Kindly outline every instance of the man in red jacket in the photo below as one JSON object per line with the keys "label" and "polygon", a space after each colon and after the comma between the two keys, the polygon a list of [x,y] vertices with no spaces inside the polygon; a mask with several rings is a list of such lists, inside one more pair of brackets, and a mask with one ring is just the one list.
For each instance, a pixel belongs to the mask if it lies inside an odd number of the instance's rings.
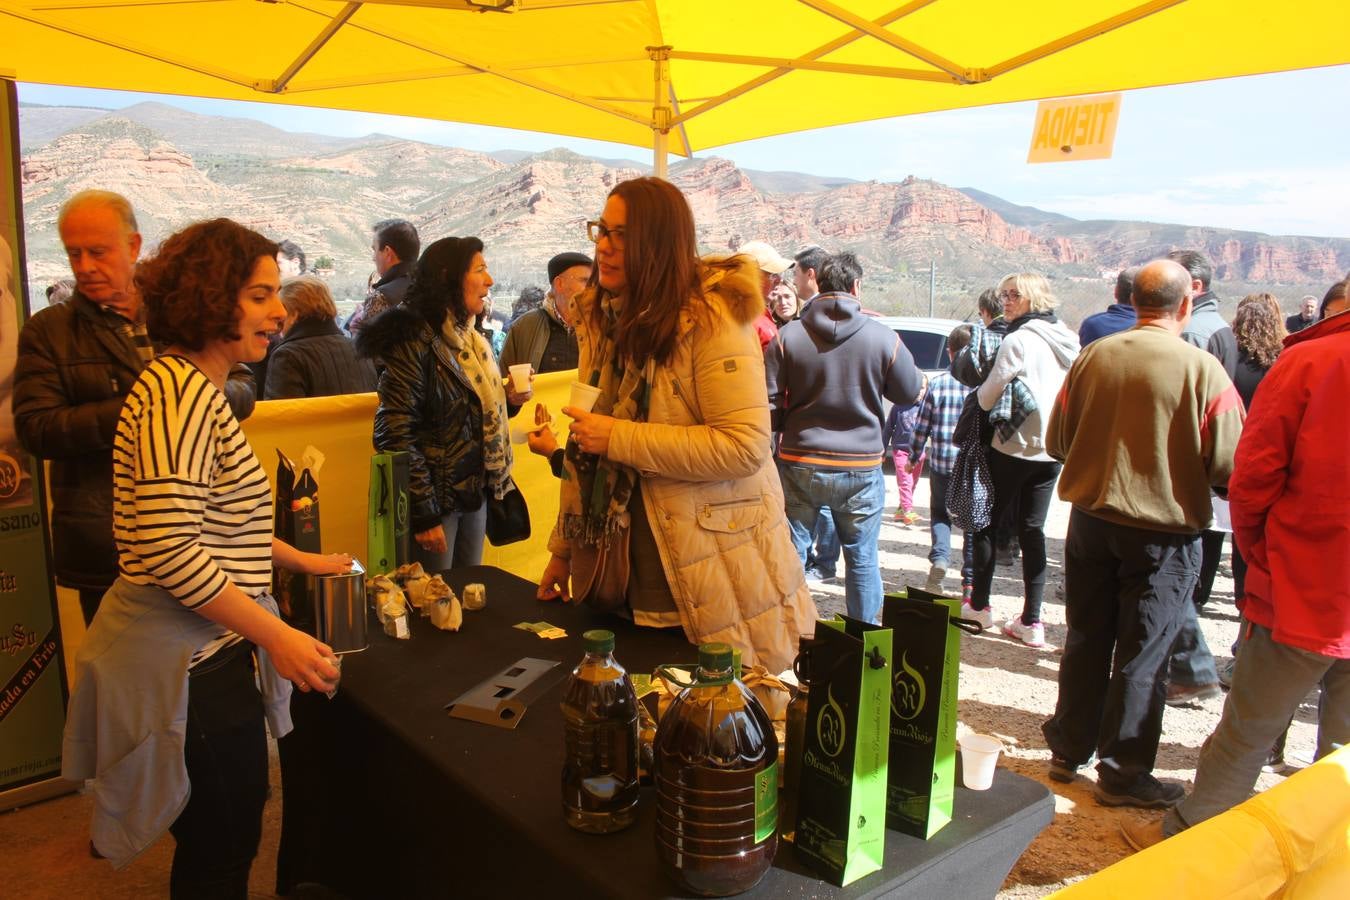
{"label": "man in red jacket", "polygon": [[1350,313],[1330,317],[1286,339],[1285,348],[1255,396],[1237,452],[1228,488],[1235,540],[1248,566],[1243,626],[1246,632],[1222,718],[1200,755],[1194,792],[1158,824],[1124,827],[1126,838],[1137,850],[1220,813],[1248,798],[1271,746],[1309,691],[1321,684],[1317,758],[1350,741],[1350,457],[1346,447],[1345,403],[1350,394]]}

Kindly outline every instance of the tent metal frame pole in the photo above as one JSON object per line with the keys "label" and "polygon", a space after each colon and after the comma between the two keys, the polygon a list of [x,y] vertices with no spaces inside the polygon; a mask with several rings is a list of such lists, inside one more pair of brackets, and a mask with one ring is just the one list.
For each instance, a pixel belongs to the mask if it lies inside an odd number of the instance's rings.
{"label": "tent metal frame pole", "polygon": [[294,77],[336,34],[362,6],[362,2],[348,2],[337,14],[333,16],[309,45],[285,69],[280,75],[269,84],[260,85],[261,89],[276,93],[283,92]]}
{"label": "tent metal frame pole", "polygon": [[1149,16],[1185,2],[1187,0],[1149,0],[1151,1],[1089,26],[989,67],[982,71],[991,79],[1020,67],[1060,52],[1081,43],[1134,23]]}
{"label": "tent metal frame pole", "polygon": [[[678,125],[727,102],[745,93],[791,72],[790,68],[778,68],[757,77],[716,97],[712,98],[677,116],[673,124]],[[798,60],[813,61],[834,52],[864,37],[863,32],[852,30],[802,55]],[[910,0],[912,1],[872,21],[872,25],[879,27],[887,26],[904,17],[931,4],[934,0]]]}
{"label": "tent metal frame pole", "polygon": [[964,82],[968,80],[970,71],[965,67],[917,44],[888,31],[884,26],[876,24],[827,0],[797,0],[801,3],[862,33],[904,52]]}
{"label": "tent metal frame pole", "polygon": [[671,103],[670,55],[671,47],[667,45],[646,47],[653,64],[654,96],[651,125],[653,133],[653,173],[657,178],[668,179],[668,157],[669,133],[673,119]]}
{"label": "tent metal frame pole", "polygon": [[673,50],[670,58],[701,62],[719,62],[731,64],[768,67],[777,69],[819,71],[844,74],[924,81],[948,84],[961,83],[961,79],[947,73],[934,71],[859,64],[835,63],[814,60]]}

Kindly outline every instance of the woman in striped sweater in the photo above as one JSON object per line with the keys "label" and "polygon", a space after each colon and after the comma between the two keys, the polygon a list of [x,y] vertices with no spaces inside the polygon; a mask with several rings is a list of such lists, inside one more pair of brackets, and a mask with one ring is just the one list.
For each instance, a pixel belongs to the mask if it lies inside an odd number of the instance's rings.
{"label": "woman in striped sweater", "polygon": [[169,828],[177,841],[170,883],[171,896],[246,897],[249,867],[258,847],[267,783],[266,714],[277,738],[291,728],[287,708],[292,683],[301,691],[333,689],[338,675],[330,647],[280,621],[268,592],[273,564],[314,575],[348,571],[350,556],[303,553],[272,537],[270,484],[221,391],[233,363],[260,361],[286,314],[280,300],[276,244],[226,218],[198,223],[166,239],[157,255],[141,264],[135,279],[145,302],[151,336],[170,345],[140,376],[123,407],[113,445],[114,536],[119,552],[120,577],[110,590],[78,656],[79,680],[66,733],[66,774],[99,781],[92,842],[98,851],[120,866]]}

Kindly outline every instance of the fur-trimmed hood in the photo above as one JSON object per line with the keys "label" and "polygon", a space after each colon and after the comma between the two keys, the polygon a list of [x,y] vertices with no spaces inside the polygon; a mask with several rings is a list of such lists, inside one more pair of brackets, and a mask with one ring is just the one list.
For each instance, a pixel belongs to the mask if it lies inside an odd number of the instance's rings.
{"label": "fur-trimmed hood", "polygon": [[[727,256],[706,256],[700,262],[700,282],[705,296],[719,314],[738,324],[752,324],[765,310],[765,301],[761,291],[758,265],[750,257],[742,255]],[[574,318],[590,316],[597,300],[598,287],[593,286],[586,289],[572,301],[578,310]],[[685,328],[692,324],[691,320],[685,322]]]}
{"label": "fur-trimmed hood", "polygon": [[365,358],[377,360],[385,356],[395,347],[413,340],[428,341],[433,337],[430,327],[420,315],[407,306],[401,305],[384,311],[365,324],[355,336],[354,341],[357,354]]}

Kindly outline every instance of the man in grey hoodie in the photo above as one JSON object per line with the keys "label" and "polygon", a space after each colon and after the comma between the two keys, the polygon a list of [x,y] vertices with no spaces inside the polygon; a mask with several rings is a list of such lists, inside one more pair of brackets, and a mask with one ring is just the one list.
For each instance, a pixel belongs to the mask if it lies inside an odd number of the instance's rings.
{"label": "man in grey hoodie", "polygon": [[866,621],[878,620],[882,596],[877,546],[885,498],[882,463],[883,397],[900,406],[909,406],[920,397],[925,379],[895,332],[863,313],[858,300],[862,270],[854,254],[841,253],[825,260],[818,277],[820,291],[798,320],[787,323],[765,349],[765,364],[773,431],[781,432],[778,457],[788,520],[799,556],[804,564],[819,510],[829,509],[842,545],[845,564],[845,595],[848,615]]}

